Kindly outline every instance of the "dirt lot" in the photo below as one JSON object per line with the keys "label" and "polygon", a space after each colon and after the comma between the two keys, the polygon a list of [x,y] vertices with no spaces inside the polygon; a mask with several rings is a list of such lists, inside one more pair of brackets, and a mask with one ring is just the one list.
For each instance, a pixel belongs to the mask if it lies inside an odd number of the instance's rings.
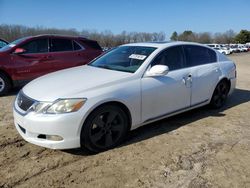
{"label": "dirt lot", "polygon": [[95,155],[91,155],[84,151],[77,150],[61,151],[47,149],[27,143],[19,136],[14,127],[12,113],[12,105],[16,92],[9,96],[0,98],[0,187],[113,187],[236,187],[250,187],[250,53],[230,55],[230,58],[237,63],[238,73],[238,80],[236,92],[229,98],[227,105],[223,109],[216,111],[205,108],[195,110],[137,129],[130,134],[125,144],[115,149]]}

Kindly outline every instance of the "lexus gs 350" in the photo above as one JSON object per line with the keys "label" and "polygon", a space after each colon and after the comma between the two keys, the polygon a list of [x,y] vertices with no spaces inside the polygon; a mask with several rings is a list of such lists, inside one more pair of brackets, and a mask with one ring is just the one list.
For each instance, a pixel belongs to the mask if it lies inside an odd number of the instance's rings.
{"label": "lexus gs 350", "polygon": [[229,94],[233,92],[236,82],[236,67],[234,63],[222,54],[209,47],[197,43],[177,42],[165,42],[163,43],[139,43],[122,45],[102,55],[87,65],[63,70],[43,76],[31,82],[20,91],[16,98],[13,109],[15,126],[22,137],[29,142],[41,146],[54,149],[63,149],[83,147],[95,152],[103,151],[114,147],[121,143],[128,131],[149,123],[189,110],[206,105],[218,108],[223,106]]}

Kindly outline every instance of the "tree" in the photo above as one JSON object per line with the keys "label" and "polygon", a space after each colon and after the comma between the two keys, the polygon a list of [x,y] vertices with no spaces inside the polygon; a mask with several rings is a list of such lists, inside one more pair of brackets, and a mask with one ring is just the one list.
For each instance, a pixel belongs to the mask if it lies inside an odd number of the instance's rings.
{"label": "tree", "polygon": [[178,40],[185,41],[193,41],[193,42],[198,40],[194,40],[196,39],[195,35],[196,34],[191,31],[192,30],[187,30],[185,31],[180,35],[179,34]]}
{"label": "tree", "polygon": [[236,33],[231,29],[229,30],[224,33],[225,43],[228,44],[233,43],[236,35]]}
{"label": "tree", "polygon": [[212,38],[210,33],[206,32],[202,33],[200,33],[199,32],[197,41],[204,44],[207,44],[212,42]]}
{"label": "tree", "polygon": [[241,30],[240,33],[235,36],[235,42],[244,44],[250,42],[250,31],[246,30]]}
{"label": "tree", "polygon": [[171,38],[170,36],[171,41],[178,41],[178,33],[175,31],[174,31],[171,36]]}

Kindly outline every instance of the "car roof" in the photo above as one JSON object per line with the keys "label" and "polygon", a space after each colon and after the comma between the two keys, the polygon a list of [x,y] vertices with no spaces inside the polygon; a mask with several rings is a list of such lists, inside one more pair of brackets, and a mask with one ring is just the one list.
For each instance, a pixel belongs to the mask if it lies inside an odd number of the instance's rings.
{"label": "car roof", "polygon": [[122,45],[123,46],[140,46],[149,47],[160,48],[164,48],[177,45],[195,45],[208,47],[203,44],[192,42],[175,41],[167,41],[165,42],[149,42],[137,43],[133,43]]}
{"label": "car roof", "polygon": [[64,35],[56,34],[39,34],[41,35],[29,36],[25,38],[30,39],[44,37],[53,37],[64,38],[75,39],[88,40],[92,40],[85,37],[81,36]]}

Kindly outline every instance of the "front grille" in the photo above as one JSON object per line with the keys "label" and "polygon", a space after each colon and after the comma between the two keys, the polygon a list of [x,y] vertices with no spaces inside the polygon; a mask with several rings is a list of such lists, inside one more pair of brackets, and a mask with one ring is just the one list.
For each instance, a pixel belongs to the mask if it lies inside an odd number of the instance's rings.
{"label": "front grille", "polygon": [[21,91],[18,95],[17,102],[17,106],[18,104],[19,108],[25,111],[27,111],[35,102],[36,101],[28,97]]}

